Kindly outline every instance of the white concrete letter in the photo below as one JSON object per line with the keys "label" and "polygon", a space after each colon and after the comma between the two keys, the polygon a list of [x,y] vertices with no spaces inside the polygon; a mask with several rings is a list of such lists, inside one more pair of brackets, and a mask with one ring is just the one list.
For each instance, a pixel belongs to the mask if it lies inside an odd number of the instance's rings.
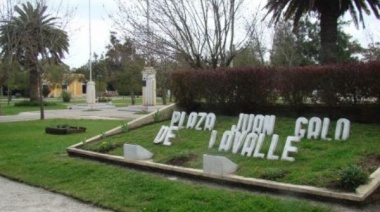
{"label": "white concrete letter", "polygon": [[177,122],[179,122],[181,115],[181,113],[177,111],[174,111],[172,115],[170,126],[174,126]]}
{"label": "white concrete letter", "polygon": [[160,144],[159,143],[163,142],[169,129],[170,128],[166,126],[162,126],[159,131],[154,140],[155,145],[156,144]]}
{"label": "white concrete letter", "polygon": [[258,158],[264,158],[265,156],[265,154],[261,153],[260,152],[261,149],[265,140],[265,134],[261,133],[263,134],[260,134],[254,151],[253,157]]}
{"label": "white concrete letter", "polygon": [[267,157],[267,159],[272,160],[278,160],[280,156],[274,155],[275,150],[276,151],[279,138],[279,135],[275,134],[272,137],[271,143],[270,146]]}
{"label": "white concrete letter", "polygon": [[193,129],[195,127],[197,119],[198,114],[195,112],[191,112],[193,113],[189,113],[191,114],[189,115],[186,127],[188,129]]}
{"label": "white concrete letter", "polygon": [[316,117],[312,117],[309,121],[308,127],[307,138],[310,139],[315,138],[313,139],[318,139],[319,135],[320,135],[322,122],[320,118]]}
{"label": "white concrete letter", "polygon": [[342,118],[337,121],[335,133],[335,140],[347,140],[349,138],[350,132],[350,121],[347,119]]}
{"label": "white concrete letter", "polygon": [[282,155],[281,160],[284,160],[292,162],[295,161],[294,157],[290,157],[288,154],[293,152],[297,153],[298,151],[298,147],[292,146],[292,142],[300,142],[301,138],[300,137],[292,136],[288,136],[286,140],[286,142],[283,151]]}
{"label": "white concrete letter", "polygon": [[330,119],[329,118],[325,118],[324,117],[322,126],[321,139],[324,140],[331,140],[331,138],[327,138],[329,127],[330,123]]}
{"label": "white concrete letter", "polygon": [[233,139],[233,132],[231,131],[225,131],[222,138],[221,142],[219,146],[219,151],[225,150],[223,151],[229,151],[229,150],[231,147]]}
{"label": "white concrete letter", "polygon": [[175,138],[175,134],[173,132],[174,130],[178,130],[178,127],[174,126],[170,126],[172,127],[169,127],[169,129],[165,138],[165,140],[163,144],[163,145],[168,146],[172,145],[171,144],[170,140],[171,138]]}
{"label": "white concrete letter", "polygon": [[271,135],[275,132],[274,131],[276,116],[272,115],[271,116],[267,115],[266,115],[264,121],[264,126],[263,133],[267,135]]}
{"label": "white concrete letter", "polygon": [[249,130],[251,129],[248,129],[249,123],[249,118],[250,116],[248,114],[244,114],[241,128],[239,128],[239,131],[242,132]]}
{"label": "white concrete letter", "polygon": [[213,148],[214,145],[216,140],[217,132],[216,130],[213,130],[211,134],[211,136],[209,142],[209,148],[208,146],[209,149]]}
{"label": "white concrete letter", "polygon": [[232,153],[235,154],[239,151],[242,146],[247,135],[247,132],[244,132],[240,133],[239,131],[235,131],[235,134],[233,146]]}
{"label": "white concrete letter", "polygon": [[183,129],[184,127],[184,123],[186,115],[186,112],[182,112],[181,115],[180,120],[178,125],[179,129]]}
{"label": "white concrete letter", "polygon": [[258,136],[258,135],[254,133],[249,133],[251,134],[248,134],[245,140],[243,148],[241,154],[242,156],[246,156],[250,157],[252,154],[256,145],[257,140]]}
{"label": "white concrete letter", "polygon": [[240,131],[240,130],[242,127],[244,119],[245,114],[241,113],[240,112],[239,117],[238,123],[236,129],[236,130]]}
{"label": "white concrete letter", "polygon": [[254,121],[253,128],[252,132],[258,134],[262,133],[264,122],[265,117],[262,115],[256,115]]}
{"label": "white concrete letter", "polygon": [[296,123],[294,135],[298,137],[304,138],[305,136],[305,132],[307,132],[303,129],[302,128],[302,124],[308,124],[308,120],[304,117],[299,117],[296,121]]}
{"label": "white concrete letter", "polygon": [[205,121],[207,114],[208,113],[200,112],[202,113],[198,113],[198,115],[200,118],[199,117],[198,122],[195,128],[195,130],[202,130],[202,127],[201,126]]}
{"label": "white concrete letter", "polygon": [[210,131],[214,129],[216,119],[216,115],[213,113],[209,113],[206,118],[206,120],[204,130],[208,130]]}

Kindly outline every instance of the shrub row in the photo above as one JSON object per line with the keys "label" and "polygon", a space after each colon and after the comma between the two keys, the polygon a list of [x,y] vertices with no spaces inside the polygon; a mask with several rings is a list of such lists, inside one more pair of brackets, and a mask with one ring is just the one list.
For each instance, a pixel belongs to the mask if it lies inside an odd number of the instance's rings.
{"label": "shrub row", "polygon": [[[38,101],[34,101],[25,100],[17,102],[14,105],[14,106],[19,107],[35,107],[40,106],[40,103]],[[43,105],[46,106],[54,106],[58,104],[51,102],[45,102],[44,100]]]}
{"label": "shrub row", "polygon": [[326,108],[353,107],[357,108],[363,105],[377,105],[380,101],[380,84],[376,81],[380,79],[380,62],[371,62],[369,63],[358,63],[324,66],[313,66],[286,68],[265,67],[249,68],[240,68],[205,70],[192,70],[180,72],[173,74],[173,93],[179,106],[188,111],[192,111],[203,110],[226,114],[234,114],[242,112],[256,112],[267,108],[280,107],[287,107],[297,109],[307,108],[313,106]]}

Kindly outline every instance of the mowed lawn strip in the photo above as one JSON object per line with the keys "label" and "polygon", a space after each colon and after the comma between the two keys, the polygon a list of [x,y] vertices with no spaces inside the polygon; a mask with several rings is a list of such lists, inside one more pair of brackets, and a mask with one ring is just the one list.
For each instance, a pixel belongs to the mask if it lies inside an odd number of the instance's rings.
{"label": "mowed lawn strip", "polygon": [[[259,196],[246,192],[225,190],[187,183],[174,181],[159,176],[127,169],[121,167],[78,158],[69,157],[66,152],[66,147],[82,141],[87,138],[113,128],[121,124],[120,121],[77,120],[72,122],[65,120],[47,120],[41,121],[9,123],[0,123],[0,175],[15,179],[37,186],[68,195],[93,204],[119,211],[250,211],[330,211],[330,209],[310,204],[305,201],[281,200],[265,196]],[[87,132],[83,134],[61,135],[49,135],[44,133],[44,127],[62,123],[87,127]]]}
{"label": "mowed lawn strip", "polygon": [[[40,111],[40,107],[38,106],[14,106],[13,102],[9,105],[3,103],[5,102],[2,102],[1,107],[1,115],[5,116],[12,115],[16,115],[22,112]],[[55,105],[44,106],[44,110],[54,110],[67,109],[67,105],[60,103],[58,103]]]}
{"label": "mowed lawn strip", "polygon": [[[159,123],[141,128],[137,130],[104,139],[100,142],[105,142],[121,144],[125,143],[138,144],[154,153],[153,161],[160,163],[167,163],[171,164],[177,160],[179,164],[174,164],[182,166],[201,169],[202,167],[202,158],[203,154],[208,154],[226,156],[231,160],[240,166],[236,174],[247,177],[262,178],[266,174],[274,171],[283,174],[276,181],[302,185],[310,185],[320,187],[329,187],[330,184],[338,180],[338,174],[339,170],[351,164],[361,165],[367,156],[380,154],[380,125],[351,123],[351,133],[350,138],[346,141],[330,140],[332,141],[302,139],[300,143],[293,143],[293,145],[298,147],[298,153],[292,153],[291,156],[295,158],[295,162],[291,162],[278,160],[272,160],[242,156],[240,150],[236,155],[231,152],[222,152],[218,150],[219,145],[224,131],[231,129],[232,125],[237,124],[239,118],[218,116],[215,129],[219,132],[217,138],[215,145],[212,149],[208,149],[208,145],[211,134],[209,131],[199,131],[187,129],[183,129],[175,132],[177,138],[171,139],[172,145],[168,146],[154,144],[153,141],[159,130],[162,125],[170,125],[169,121]],[[275,133],[280,136],[276,154],[281,157],[285,143],[286,137],[294,134],[295,123],[296,119],[277,117],[275,128]],[[272,136],[267,136],[261,152],[267,156]],[[369,174],[379,167],[380,164],[367,164],[365,168]],[[335,130],[335,122],[332,121],[328,137],[334,138]],[[121,147],[109,153],[116,155],[123,155],[123,149]],[[89,150],[94,147],[88,146]]]}

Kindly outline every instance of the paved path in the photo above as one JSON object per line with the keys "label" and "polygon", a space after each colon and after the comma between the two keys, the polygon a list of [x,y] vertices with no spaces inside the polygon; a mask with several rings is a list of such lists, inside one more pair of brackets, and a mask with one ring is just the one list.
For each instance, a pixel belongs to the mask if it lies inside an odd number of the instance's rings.
{"label": "paved path", "polygon": [[[134,119],[143,115],[139,114],[136,114],[136,112],[141,111],[147,111],[152,112],[157,110],[157,109],[162,107],[162,105],[157,106],[153,106],[147,107],[140,106],[120,107],[108,109],[90,110],[73,109],[55,110],[46,110],[44,114],[46,119],[53,119],[57,118],[70,119],[100,119],[117,120]],[[40,119],[40,111],[34,111],[32,112],[23,112],[17,115],[9,116],[0,116],[0,122],[10,122],[23,121],[36,120]]]}
{"label": "paved path", "polygon": [[12,181],[2,177],[0,177],[0,211],[5,212],[66,212],[70,211],[81,212],[105,212],[108,211],[91,205],[80,202],[74,199],[38,188]]}

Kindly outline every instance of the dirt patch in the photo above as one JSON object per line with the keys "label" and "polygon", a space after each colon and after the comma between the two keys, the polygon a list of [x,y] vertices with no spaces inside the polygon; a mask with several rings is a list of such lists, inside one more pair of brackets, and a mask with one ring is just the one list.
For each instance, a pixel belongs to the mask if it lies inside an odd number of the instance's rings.
{"label": "dirt patch", "polygon": [[170,165],[180,166],[184,166],[185,164],[194,160],[198,157],[197,156],[196,154],[189,153],[191,154],[182,155],[178,156],[176,156],[167,161],[166,163]]}
{"label": "dirt patch", "polygon": [[370,174],[374,172],[380,165],[380,154],[371,154],[366,156],[362,159],[359,165],[363,168],[362,169]]}

